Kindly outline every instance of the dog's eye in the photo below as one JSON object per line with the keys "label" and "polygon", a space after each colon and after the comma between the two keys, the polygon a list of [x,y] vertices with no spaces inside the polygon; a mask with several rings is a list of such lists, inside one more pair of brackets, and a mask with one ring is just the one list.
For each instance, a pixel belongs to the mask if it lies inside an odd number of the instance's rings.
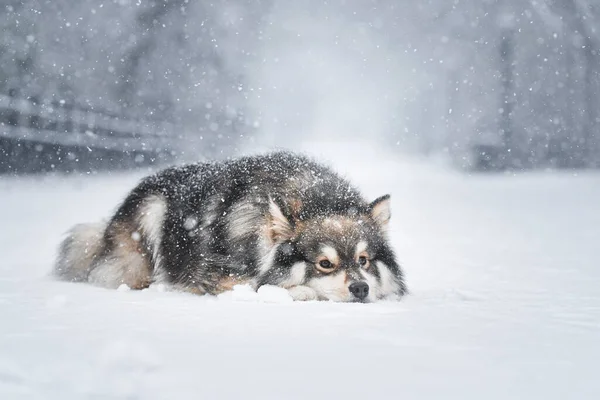
{"label": "dog's eye", "polygon": [[332,272],[336,270],[337,266],[336,264],[330,261],[326,258],[320,258],[315,265],[315,268],[319,271],[327,274]]}
{"label": "dog's eye", "polygon": [[367,265],[368,261],[367,257],[363,256],[360,256],[358,259],[358,261],[359,265],[364,267],[365,266]]}

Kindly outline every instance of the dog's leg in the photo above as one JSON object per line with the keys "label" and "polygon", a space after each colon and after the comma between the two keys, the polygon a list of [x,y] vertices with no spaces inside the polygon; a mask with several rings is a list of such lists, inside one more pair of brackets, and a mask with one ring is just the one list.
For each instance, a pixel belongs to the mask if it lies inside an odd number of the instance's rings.
{"label": "dog's leg", "polygon": [[287,289],[292,298],[296,301],[304,301],[317,300],[318,296],[315,290],[307,286],[300,285],[296,286]]}
{"label": "dog's leg", "polygon": [[90,273],[88,278],[88,282],[98,286],[109,288],[118,288],[121,284],[125,284],[132,289],[140,289],[147,288],[151,282],[151,276],[147,259],[137,252],[130,252],[121,249],[105,260],[101,260]]}

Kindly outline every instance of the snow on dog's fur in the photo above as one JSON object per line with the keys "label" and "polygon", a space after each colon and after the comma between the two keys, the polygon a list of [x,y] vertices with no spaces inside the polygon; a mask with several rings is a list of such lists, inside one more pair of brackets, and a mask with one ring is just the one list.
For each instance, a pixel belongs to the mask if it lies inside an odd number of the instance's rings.
{"label": "snow on dog's fur", "polygon": [[201,294],[217,294],[231,289],[238,284],[249,283],[256,289],[263,285],[274,285],[286,288],[295,300],[368,301],[391,297],[400,298],[406,291],[402,273],[386,237],[386,230],[390,217],[390,198],[387,194],[368,204],[351,184],[326,167],[305,157],[287,151],[217,163],[201,163],[169,168],[145,179],[130,193],[107,224],[81,224],[72,229],[61,246],[55,272],[61,279],[87,282],[112,288],[125,284],[139,290],[155,282],[165,283],[179,289]]}

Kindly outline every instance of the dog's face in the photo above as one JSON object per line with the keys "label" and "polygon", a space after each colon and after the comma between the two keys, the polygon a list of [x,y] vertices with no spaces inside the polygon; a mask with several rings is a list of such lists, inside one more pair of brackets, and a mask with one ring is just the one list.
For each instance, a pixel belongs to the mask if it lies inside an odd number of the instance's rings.
{"label": "dog's face", "polygon": [[404,291],[400,269],[396,263],[394,255],[387,242],[386,229],[390,217],[389,196],[383,196],[372,203],[362,212],[352,208],[349,213],[293,222],[289,221],[275,204],[270,207],[275,235],[280,235],[272,267],[266,277],[268,282],[288,288],[296,286],[307,286],[315,291],[319,299],[343,302],[369,302],[395,295],[402,295]]}

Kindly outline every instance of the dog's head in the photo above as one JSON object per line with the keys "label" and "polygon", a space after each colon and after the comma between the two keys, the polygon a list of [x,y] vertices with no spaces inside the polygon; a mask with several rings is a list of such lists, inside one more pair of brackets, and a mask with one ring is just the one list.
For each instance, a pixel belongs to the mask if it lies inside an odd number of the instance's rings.
{"label": "dog's head", "polygon": [[390,217],[390,196],[386,195],[365,206],[351,206],[342,212],[314,216],[310,218],[296,218],[292,208],[278,200],[271,200],[269,207],[270,220],[269,227],[270,239],[275,247],[272,266],[265,275],[264,282],[287,287],[302,285],[312,288],[317,294],[319,299],[343,302],[368,302],[392,296],[404,295],[405,289],[400,268],[396,263],[394,254],[388,244],[386,232]]}

